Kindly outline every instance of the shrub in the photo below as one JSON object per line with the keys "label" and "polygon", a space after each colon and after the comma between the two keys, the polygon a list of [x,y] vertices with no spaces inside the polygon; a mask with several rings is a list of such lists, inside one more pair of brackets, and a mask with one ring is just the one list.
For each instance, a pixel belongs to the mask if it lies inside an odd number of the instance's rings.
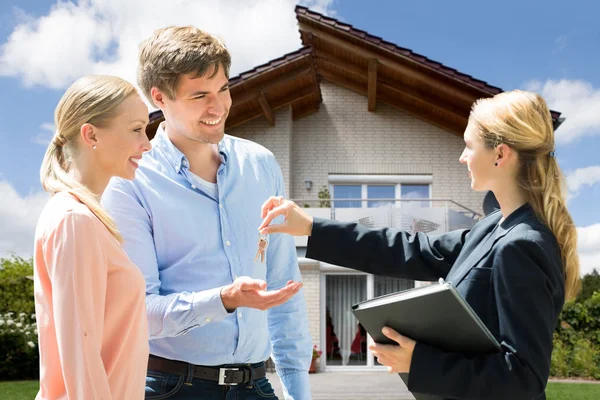
{"label": "shrub", "polygon": [[562,377],[566,377],[570,375],[569,350],[565,344],[557,337],[559,336],[555,334],[554,345],[552,353],[550,373],[551,376]]}
{"label": "shrub", "polygon": [[583,337],[578,339],[573,347],[572,360],[571,364],[572,368],[571,375],[582,377],[593,377],[597,379],[600,378],[600,367],[597,360],[598,348],[594,348],[589,339]]}
{"label": "shrub", "polygon": [[594,292],[600,292],[600,274],[597,269],[593,269],[593,271],[583,277],[582,282],[582,289],[580,293],[577,298],[577,302],[582,302],[588,299],[592,296]]}
{"label": "shrub", "polygon": [[0,314],[11,312],[19,314],[22,313],[29,315],[35,312],[33,293],[33,260],[14,256],[9,258],[0,258],[0,286],[3,290],[0,290]]}
{"label": "shrub", "polygon": [[554,346],[551,365],[551,375],[562,377],[574,376],[588,378],[600,379],[600,292],[595,292],[584,300],[566,303],[561,314],[560,322],[556,329],[554,336]]}
{"label": "shrub", "polygon": [[39,373],[39,356],[37,331],[35,321],[35,310],[33,292],[33,260],[14,256],[9,258],[0,258],[0,319],[0,368],[0,376],[4,380],[38,379]]}
{"label": "shrub", "polygon": [[28,315],[24,313],[17,314],[9,312],[4,314],[0,314],[0,360],[4,360],[0,365],[0,375],[3,380],[15,380],[38,379],[39,373],[39,362],[38,339],[35,321],[35,315]]}

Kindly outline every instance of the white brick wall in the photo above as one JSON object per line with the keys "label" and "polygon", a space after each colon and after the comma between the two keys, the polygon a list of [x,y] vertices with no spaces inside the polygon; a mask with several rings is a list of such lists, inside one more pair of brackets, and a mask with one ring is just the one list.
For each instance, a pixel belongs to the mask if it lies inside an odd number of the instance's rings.
{"label": "white brick wall", "polygon": [[[272,151],[280,164],[286,184],[287,197],[297,199],[317,199],[319,188],[328,185],[328,174],[429,174],[433,176],[432,197],[450,199],[481,213],[483,194],[472,191],[465,166],[457,162],[464,146],[462,138],[385,104],[378,103],[376,113],[367,112],[367,98],[330,83],[321,81],[323,103],[317,113],[292,122],[290,106],[275,112],[276,125],[271,127],[263,116],[233,129],[227,133],[260,143]],[[308,314],[310,333],[315,344],[322,349],[320,341],[320,280],[321,274],[317,263],[301,265]],[[304,179],[311,179],[314,185],[309,192],[305,188]]]}
{"label": "white brick wall", "polygon": [[307,306],[307,312],[309,324],[309,330],[312,338],[313,344],[321,348],[320,341],[320,294],[320,279],[321,275],[318,262],[315,262],[308,264],[303,263],[300,267],[304,285],[303,288]]}
{"label": "white brick wall", "polygon": [[289,106],[278,110],[274,113],[275,117],[275,126],[270,126],[265,117],[259,117],[247,123],[234,128],[226,133],[231,135],[244,138],[260,144],[269,149],[275,156],[282,170],[285,183],[286,197],[290,197],[291,168],[292,134],[292,118],[291,107]]}
{"label": "white brick wall", "polygon": [[[229,134],[249,139],[263,145],[272,151],[280,164],[286,183],[287,198],[317,199],[319,188],[328,185],[328,174],[429,174],[433,175],[432,194],[433,198],[448,198],[481,213],[483,194],[472,191],[465,166],[457,162],[463,148],[462,138],[390,106],[378,102],[376,113],[367,112],[367,98],[325,81],[320,83],[324,102],[316,113],[296,121],[292,121],[290,106],[275,112],[276,125],[271,128],[265,118],[261,117],[228,131]],[[304,179],[311,179],[314,185],[309,192],[305,188]]]}
{"label": "white brick wall", "polygon": [[[433,174],[432,198],[449,198],[481,213],[483,194],[472,191],[466,168],[458,160],[464,145],[462,138],[399,110],[381,103],[377,103],[377,111],[373,113],[367,111],[367,98],[328,82],[320,82],[324,102],[317,113],[293,122],[293,139],[291,197],[298,199],[317,199],[319,189],[328,184],[328,174]],[[306,178],[313,180],[313,188],[308,192],[303,183]]]}

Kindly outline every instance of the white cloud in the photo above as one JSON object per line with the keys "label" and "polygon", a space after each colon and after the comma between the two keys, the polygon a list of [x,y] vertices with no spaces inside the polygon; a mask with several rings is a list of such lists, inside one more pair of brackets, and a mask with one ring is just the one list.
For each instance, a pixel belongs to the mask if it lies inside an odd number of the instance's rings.
{"label": "white cloud", "polygon": [[40,145],[47,146],[50,142],[54,136],[55,128],[52,123],[43,123],[39,128],[44,132],[41,132],[31,140],[35,143]]}
{"label": "white cloud", "polygon": [[580,258],[581,268],[581,276],[592,272],[595,267],[600,273],[600,223],[584,227],[577,228],[578,232],[578,253]]}
{"label": "white cloud", "polygon": [[591,186],[597,183],[600,183],[600,165],[596,166],[591,166],[577,169],[567,175],[567,184],[571,197],[575,197],[583,186]]}
{"label": "white cloud", "polygon": [[600,135],[600,93],[600,89],[594,87],[588,82],[580,80],[561,80],[559,81],[549,80],[543,83],[538,81],[529,82],[526,86],[527,90],[538,92],[545,98],[550,108],[562,112],[561,116],[567,118],[556,132],[556,141],[559,143],[569,143],[586,136]]}
{"label": "white cloud", "polygon": [[[46,15],[35,17],[18,8],[13,8],[13,29],[6,42],[0,44],[0,76],[16,77],[27,87],[65,88],[84,74],[114,74],[135,83],[138,44],[156,29],[171,25],[194,25],[224,39],[232,55],[232,76],[295,50],[301,46],[295,13],[296,0],[240,0],[236,1],[142,0],[57,0]],[[10,252],[22,255],[31,255],[37,219],[48,197],[44,192],[34,193],[23,197],[0,175],[0,257]],[[320,13],[334,15],[333,0],[305,0],[299,2]],[[39,134],[32,141],[47,146],[54,130],[53,124],[42,124]]]}
{"label": "white cloud", "polygon": [[16,191],[7,181],[0,181],[0,227],[0,257],[4,257],[10,254],[25,256],[27,257],[33,254],[34,233],[38,218],[43,208],[49,197],[47,193],[41,191],[22,197]]}
{"label": "white cloud", "polygon": [[[156,29],[169,25],[184,25],[191,24],[223,38],[232,54],[232,76],[243,71],[299,48],[301,44],[294,11],[297,0],[190,1],[186,0],[79,0],[72,2],[58,0],[46,15],[39,18],[22,18],[0,50],[0,75],[17,77],[27,86],[40,86],[54,88],[65,88],[80,76],[92,73],[118,75],[134,83],[137,58],[137,45]],[[333,0],[308,0],[300,2],[317,11],[331,15],[335,13],[332,7]]]}

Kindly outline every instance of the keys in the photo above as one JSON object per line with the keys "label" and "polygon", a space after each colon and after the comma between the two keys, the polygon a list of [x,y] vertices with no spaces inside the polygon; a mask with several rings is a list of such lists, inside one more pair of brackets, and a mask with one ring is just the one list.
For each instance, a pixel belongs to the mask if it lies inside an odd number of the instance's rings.
{"label": "keys", "polygon": [[265,236],[259,234],[258,249],[254,259],[254,263],[255,262],[259,259],[260,256],[261,263],[264,263],[265,259],[265,253],[268,246],[268,241]]}

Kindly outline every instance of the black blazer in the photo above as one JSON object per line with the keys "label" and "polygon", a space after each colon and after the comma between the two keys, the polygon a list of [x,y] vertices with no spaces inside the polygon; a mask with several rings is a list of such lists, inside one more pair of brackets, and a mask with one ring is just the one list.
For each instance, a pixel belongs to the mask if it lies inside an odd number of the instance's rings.
{"label": "black blazer", "polygon": [[523,205],[500,224],[501,214],[496,212],[479,221],[471,230],[459,230],[436,236],[428,236],[422,233],[411,235],[403,231],[388,228],[372,230],[355,223],[345,223],[315,218],[306,257],[379,275],[434,282],[441,277],[452,282],[502,346],[500,353],[475,357],[457,353],[449,353],[418,342],[412,357],[408,386],[410,391],[454,399],[545,399],[545,387],[549,374],[553,335],[564,301],[564,278],[558,242],[550,230],[538,220],[529,205]]}

